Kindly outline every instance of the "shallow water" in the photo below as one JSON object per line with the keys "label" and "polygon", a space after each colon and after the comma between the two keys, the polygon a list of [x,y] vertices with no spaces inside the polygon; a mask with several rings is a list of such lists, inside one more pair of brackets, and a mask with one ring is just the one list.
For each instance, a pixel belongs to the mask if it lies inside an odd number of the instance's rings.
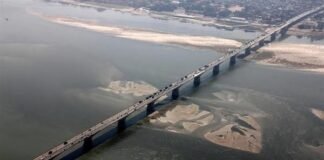
{"label": "shallow water", "polygon": [[[149,125],[139,126],[133,128],[120,137],[124,138],[103,145],[81,159],[152,159],[159,153],[169,153],[164,156],[156,156],[160,159],[171,159],[169,155],[176,155],[175,159],[198,159],[200,154],[202,159],[236,159],[298,159],[302,160],[307,159],[322,159],[319,154],[305,147],[305,143],[313,145],[317,143],[323,144],[323,122],[310,113],[309,109],[315,106],[319,106],[323,110],[323,94],[324,88],[311,84],[318,84],[323,85],[324,76],[310,73],[294,72],[277,68],[273,68],[243,63],[241,67],[225,73],[220,77],[205,84],[198,90],[191,94],[185,96],[187,100],[182,100],[181,103],[189,104],[193,103],[199,105],[201,109],[212,112],[216,117],[216,123],[221,123],[220,118],[217,122],[217,118],[220,109],[224,112],[230,115],[239,114],[243,115],[248,114],[257,117],[262,129],[262,149],[260,154],[251,154],[213,144],[198,135],[209,130],[208,126],[192,134],[181,134],[169,132]],[[191,137],[190,143],[186,138]],[[129,140],[133,144],[127,144]],[[130,155],[121,153],[128,153],[129,150]],[[216,93],[218,98],[214,98]]]}

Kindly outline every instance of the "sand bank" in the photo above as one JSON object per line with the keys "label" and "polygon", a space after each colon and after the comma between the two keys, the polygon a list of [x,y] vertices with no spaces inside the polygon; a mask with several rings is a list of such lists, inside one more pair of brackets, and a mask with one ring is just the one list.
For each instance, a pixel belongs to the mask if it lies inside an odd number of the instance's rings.
{"label": "sand bank", "polygon": [[141,81],[137,82],[127,81],[113,81],[106,87],[99,87],[98,89],[105,91],[110,92],[117,94],[130,94],[136,96],[142,96],[151,94],[157,91],[158,89],[151,85],[145,82]]}
{"label": "sand bank", "polygon": [[198,105],[194,104],[190,104],[188,105],[177,105],[173,108],[169,110],[168,109],[165,113],[161,113],[157,115],[155,115],[150,119],[150,123],[167,127],[164,129],[171,131],[181,133],[192,132],[196,130],[201,127],[205,126],[211,123],[214,118],[213,114],[209,112],[204,110],[200,110]]}
{"label": "sand bank", "polygon": [[262,133],[261,128],[254,117],[249,114],[244,114],[244,115],[233,113],[227,112],[222,110],[218,110],[215,114],[209,111],[203,110],[196,104],[191,104],[187,105],[177,105],[173,107],[169,108],[165,111],[159,111],[149,117],[149,122],[155,126],[162,129],[172,132],[180,133],[185,134],[192,134],[196,136],[200,137],[218,145],[226,147],[249,152],[254,153],[259,153],[262,148]]}
{"label": "sand bank", "polygon": [[218,50],[225,51],[231,48],[236,48],[241,47],[242,43],[234,40],[219,38],[208,36],[197,36],[187,35],[173,34],[154,31],[137,28],[131,28],[115,26],[106,25],[100,24],[94,21],[88,20],[82,20],[73,18],[63,17],[57,17],[47,16],[37,13],[33,11],[28,12],[32,14],[40,17],[46,20],[56,23],[69,26],[81,28],[97,32],[109,34],[111,36],[148,42],[177,45],[198,47],[201,48],[213,49]]}
{"label": "sand bank", "polygon": [[264,64],[268,64],[281,65],[291,67],[308,71],[324,72],[324,45],[308,44],[302,44],[282,43],[275,43],[264,47],[259,50],[259,54],[254,56],[253,58],[259,61]]}
{"label": "sand bank", "polygon": [[240,116],[237,121],[237,123],[229,124],[215,131],[212,131],[208,132],[204,135],[206,139],[216,144],[231,148],[250,152],[254,153],[258,153],[262,150],[261,135],[260,127],[258,124],[255,119],[250,116]]}
{"label": "sand bank", "polygon": [[324,111],[318,109],[312,108],[311,111],[315,116],[322,120],[324,120]]}
{"label": "sand bank", "polygon": [[117,37],[142,41],[158,43],[174,44],[187,45],[198,47],[210,48],[214,47],[231,48],[235,48],[241,46],[240,42],[233,40],[219,38],[204,36],[177,35],[173,34],[164,33],[148,31],[143,30],[109,26],[105,25],[100,25],[93,22],[87,21],[89,22],[68,18],[60,18],[50,18],[49,20],[53,22],[65,25],[82,28],[98,32],[111,34]]}
{"label": "sand bank", "polygon": [[243,6],[237,5],[233,5],[229,7],[228,10],[232,12],[240,12],[245,8]]}

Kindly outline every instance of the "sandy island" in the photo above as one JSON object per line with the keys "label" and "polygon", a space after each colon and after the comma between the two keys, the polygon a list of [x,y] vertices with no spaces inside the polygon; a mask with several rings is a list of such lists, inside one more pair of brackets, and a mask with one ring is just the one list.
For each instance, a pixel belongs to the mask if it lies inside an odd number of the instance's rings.
{"label": "sandy island", "polygon": [[97,88],[104,91],[111,92],[117,94],[130,94],[136,96],[142,96],[151,94],[157,91],[158,89],[151,85],[145,82],[141,81],[137,82],[127,81],[113,81],[106,87],[99,87]]}
{"label": "sandy island", "polygon": [[169,110],[168,110],[164,113],[161,112],[150,116],[150,123],[161,126],[164,126],[166,130],[181,133],[192,132],[196,130],[201,127],[205,126],[211,123],[214,118],[213,114],[209,112],[204,110],[200,110],[198,105],[194,104],[190,104],[188,105],[177,105],[173,108]]}
{"label": "sandy island", "polygon": [[[96,32],[105,33],[116,37],[148,42],[163,44],[189,46],[208,49],[211,49],[222,52],[226,52],[230,49],[241,47],[242,43],[235,40],[226,39],[207,36],[201,36],[183,35],[166,33],[142,29],[121,27],[98,24],[97,22],[89,20],[83,20],[65,17],[56,17],[46,16],[32,11],[28,11],[32,14],[52,22],[64,25],[86,29]],[[273,43],[259,49],[259,54],[253,55],[252,59],[258,60],[260,64],[280,65],[308,71],[319,72],[324,73],[324,45],[308,44],[279,43],[278,43]]]}
{"label": "sandy island", "polygon": [[[209,111],[203,110],[196,104],[181,105],[179,104],[175,106],[170,108],[165,111],[160,111],[156,112],[149,117],[149,122],[154,125],[167,131],[185,134],[195,134],[192,132],[199,131],[198,136],[218,145],[249,152],[254,153],[259,153],[262,148],[262,143],[261,127],[253,117],[249,115],[242,116],[238,114],[233,114],[234,117],[237,117],[233,120],[229,119],[228,120],[224,114],[220,119],[227,119],[217,124],[215,121],[215,115]],[[212,129],[216,127],[219,129]]]}
{"label": "sandy island", "polygon": [[244,151],[246,151],[254,153],[258,153],[260,152],[262,148],[261,140],[261,131],[260,127],[254,118],[250,116],[239,116],[239,118],[235,121],[238,123],[229,124],[215,131],[211,131],[206,133],[204,136],[206,139],[214,143],[227,147]]}
{"label": "sandy island", "polygon": [[311,111],[316,117],[322,120],[324,120],[324,111],[318,109],[312,108]]}
{"label": "sandy island", "polygon": [[99,24],[97,22],[89,20],[83,20],[67,17],[59,17],[47,16],[37,12],[33,11],[29,11],[29,13],[42,18],[51,22],[69,26],[81,28],[89,30],[96,32],[105,33],[116,37],[155,43],[176,45],[189,46],[201,48],[212,49],[219,51],[228,51],[228,49],[236,48],[241,47],[242,43],[235,40],[226,39],[209,36],[198,36],[174,34],[148,30],[137,28],[133,28],[114,26]]}
{"label": "sandy island", "polygon": [[308,71],[313,71],[320,72],[324,73],[324,45],[310,44],[303,44],[283,43],[274,43],[260,49],[258,54],[254,55],[251,59],[259,60],[260,63],[265,64],[280,65]]}

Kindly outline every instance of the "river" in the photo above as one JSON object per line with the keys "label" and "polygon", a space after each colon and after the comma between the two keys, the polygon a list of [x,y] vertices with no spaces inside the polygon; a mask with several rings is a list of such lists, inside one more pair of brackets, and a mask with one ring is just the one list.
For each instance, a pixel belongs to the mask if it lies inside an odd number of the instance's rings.
{"label": "river", "polygon": [[[140,97],[111,94],[97,89],[101,87],[105,87],[112,81],[144,81],[158,88],[177,80],[184,75],[222,55],[212,50],[185,46],[153,43],[121,38],[70,26],[66,26],[48,21],[30,13],[35,12],[53,16],[64,16],[82,19],[89,19],[105,24],[166,32],[172,34],[183,34],[203,36],[212,36],[242,41],[251,39],[259,33],[248,33],[240,30],[228,31],[200,25],[154,19],[147,16],[139,16],[108,10],[101,12],[94,9],[33,0],[2,0],[0,8],[0,147],[0,159],[7,160],[31,159],[39,154],[136,102]],[[150,125],[135,126],[126,131],[120,138],[99,147],[79,159],[169,159],[180,160],[203,159],[324,159],[322,155],[306,145],[320,146],[324,144],[324,123],[311,114],[310,109],[314,107],[324,110],[324,75],[315,73],[286,69],[282,67],[266,66],[247,61],[240,61],[235,68],[222,67],[221,76],[215,79],[205,78],[209,80],[198,90],[192,90],[187,86],[189,91],[179,103],[194,103],[211,112],[217,114],[216,108],[221,108],[230,112],[241,114],[251,112],[264,114],[266,118],[258,118],[263,130],[262,141],[263,148],[259,154],[254,154],[224,147],[209,142],[195,134],[182,134],[170,132]],[[307,38],[299,39],[291,37],[283,41],[324,44],[324,40],[312,42]],[[235,103],[227,99],[215,99],[214,93],[233,95]]]}

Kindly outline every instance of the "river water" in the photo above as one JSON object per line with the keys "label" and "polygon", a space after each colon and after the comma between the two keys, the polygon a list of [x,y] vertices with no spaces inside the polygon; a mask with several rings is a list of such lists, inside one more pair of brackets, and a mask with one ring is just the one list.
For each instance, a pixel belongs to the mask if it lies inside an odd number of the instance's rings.
{"label": "river water", "polygon": [[[222,55],[211,50],[143,42],[113,37],[98,33],[49,22],[31,14],[30,11],[36,11],[55,16],[65,16],[95,20],[106,24],[139,28],[178,34],[205,35],[240,40],[246,40],[254,38],[259,33],[247,33],[239,30],[227,31],[199,25],[153,19],[146,16],[138,16],[107,10],[102,12],[92,9],[33,0],[2,0],[0,8],[0,146],[0,159],[8,160],[30,159],[63,141],[134,103],[139,97],[128,97],[100,92],[97,88],[106,86],[112,81],[144,81],[158,88],[176,80],[183,75]],[[213,111],[213,108],[225,108],[237,113],[243,113],[248,110],[265,113],[268,117],[260,120],[263,130],[263,148],[260,154],[253,154],[219,146],[193,135],[187,135],[168,132],[144,125],[131,128],[123,134],[122,138],[101,146],[80,159],[83,159],[195,159],[323,159],[323,155],[306,147],[305,144],[318,146],[324,143],[324,123],[312,115],[309,109],[314,107],[324,109],[324,75],[315,73],[290,70],[284,68],[259,65],[248,61],[242,61],[234,68],[223,67],[221,76],[215,79],[205,78],[209,80],[200,89],[186,93],[186,103],[195,103],[207,110]],[[245,95],[236,100],[250,105],[236,105],[223,99],[221,103],[211,95],[216,92]],[[283,41],[324,44],[324,41],[311,42],[308,38],[300,39],[290,37]]]}

